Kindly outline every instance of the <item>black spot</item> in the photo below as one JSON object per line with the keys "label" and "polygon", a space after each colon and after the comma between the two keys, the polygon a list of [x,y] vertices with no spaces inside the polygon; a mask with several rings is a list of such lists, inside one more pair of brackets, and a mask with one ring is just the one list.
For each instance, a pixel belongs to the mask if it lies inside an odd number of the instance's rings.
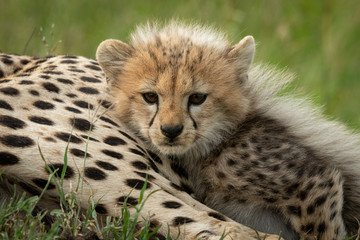
{"label": "black spot", "polygon": [[169,208],[176,209],[180,208],[182,205],[181,203],[174,201],[165,201],[167,202],[163,202],[162,204],[165,208]]}
{"label": "black spot", "polygon": [[101,170],[97,168],[93,167],[87,167],[84,172],[86,177],[87,177],[94,180],[104,180],[106,177],[106,173]]}
{"label": "black spot", "polygon": [[330,216],[330,221],[332,221],[335,217],[337,215],[337,211],[334,211]]}
{"label": "black spot", "polygon": [[12,112],[13,109],[6,101],[0,100],[0,108],[7,109],[7,110],[11,110]]}
{"label": "black spot", "polygon": [[25,127],[26,126],[25,122],[19,119],[9,116],[4,115],[0,115],[0,125],[2,125],[12,129],[20,129]]}
{"label": "black spot", "polygon": [[[127,179],[126,182],[127,186],[128,186],[135,189],[140,190],[142,189],[145,184],[145,181],[138,179]],[[151,185],[148,181],[145,188],[147,189],[151,187]]]}
{"label": "black spot", "polygon": [[120,138],[111,136],[109,137],[108,137],[104,139],[104,143],[105,143],[112,146],[125,145],[126,143],[125,141]]}
{"label": "black spot", "polygon": [[30,138],[25,136],[11,135],[7,135],[0,137],[0,142],[5,145],[7,146],[16,147],[28,147],[34,145],[34,141]]}
{"label": "black spot", "polygon": [[74,104],[79,107],[87,109],[91,109],[91,110],[93,109],[93,105],[84,101],[74,101]]}
{"label": "black spot", "polygon": [[30,61],[26,59],[23,59],[19,62],[23,65],[25,65],[29,63]]}
{"label": "black spot", "polygon": [[295,215],[299,217],[301,217],[302,213],[301,211],[301,207],[299,206],[287,206],[287,209],[289,213]]}
{"label": "black spot", "polygon": [[209,212],[208,215],[221,221],[226,221],[225,217],[222,215],[216,212]]}
{"label": "black spot", "polygon": [[162,164],[162,161],[158,155],[150,151],[148,151],[148,153],[153,160],[158,163]]}
{"label": "black spot", "polygon": [[0,78],[3,78],[4,77],[4,73],[1,69],[0,71]]}
{"label": "black spot", "polygon": [[53,121],[51,121],[51,120],[44,117],[32,116],[30,116],[29,119],[31,121],[39,124],[46,125],[50,125],[50,126],[54,125]]}
{"label": "black spot", "polygon": [[55,85],[51,83],[43,83],[42,85],[47,91],[52,92],[59,93],[60,89]]}
{"label": "black spot", "polygon": [[[53,172],[57,169],[56,175],[59,177],[60,177],[64,168],[64,165],[59,163],[57,164],[48,165],[48,166],[51,170]],[[71,178],[74,174],[74,172],[71,167],[67,166],[65,171],[64,178],[64,179]]]}
{"label": "black spot", "polygon": [[144,163],[140,161],[136,161],[132,162],[132,165],[136,168],[140,170],[145,170],[149,168],[149,166]]}
{"label": "black spot", "polygon": [[30,74],[19,74],[15,77],[26,77],[30,76]]}
{"label": "black spot", "polygon": [[60,103],[64,103],[64,101],[58,98],[54,98],[51,100],[53,100]]}
{"label": "black spot", "polygon": [[68,97],[71,98],[75,98],[79,97],[75,94],[69,93],[65,95]]}
{"label": "black spot", "polygon": [[63,60],[59,63],[68,64],[76,64],[77,62],[78,61],[70,60]]}
{"label": "black spot", "polygon": [[179,191],[185,191],[183,188],[178,185],[174,183],[169,184],[175,189]]}
{"label": "black spot", "polygon": [[106,170],[114,171],[119,169],[115,166],[107,162],[101,161],[96,161],[96,165]]}
{"label": "black spot", "polygon": [[181,188],[187,193],[190,195],[195,192],[193,190],[189,185],[188,185],[182,182],[181,184]]}
{"label": "black spot", "polygon": [[78,69],[68,69],[69,71],[74,72],[81,73],[85,73],[85,71]]}
{"label": "black spot", "polygon": [[119,125],[110,119],[103,116],[101,116],[100,119],[105,122],[109,123],[114,126],[119,127]]}
{"label": "black spot", "polygon": [[159,169],[158,168],[154,162],[154,160],[153,162],[150,158],[149,161],[151,167],[155,172],[159,173]]}
{"label": "black spot", "polygon": [[35,66],[31,67],[24,70],[24,72],[29,73],[27,72],[32,72],[40,66],[35,65],[37,66]]}
{"label": "black spot", "polygon": [[126,133],[120,130],[118,131],[124,136],[130,140],[131,140],[136,143],[137,143],[137,141],[129,135]]}
{"label": "black spot", "polygon": [[293,194],[297,189],[299,187],[299,183],[295,183],[291,185],[285,189],[286,193],[289,195]]}
{"label": "black spot", "polygon": [[302,231],[307,233],[310,234],[314,231],[314,224],[312,223],[309,224],[301,226],[301,229]]}
{"label": "black spot", "polygon": [[227,164],[229,166],[233,166],[237,164],[236,161],[235,161],[232,159],[228,159]]}
{"label": "black spot", "polygon": [[86,140],[88,140],[88,139],[95,142],[99,142],[97,139],[90,137],[87,135],[82,135],[80,136]]}
{"label": "black spot", "polygon": [[218,171],[217,170],[216,175],[219,179],[223,179],[227,177],[226,176],[222,171]]}
{"label": "black spot", "polygon": [[60,132],[58,132],[54,135],[59,139],[64,141],[64,142],[81,143],[82,141],[81,139],[68,133]]}
{"label": "black spot", "polygon": [[99,102],[104,108],[109,109],[112,105],[112,103],[108,101],[104,100],[100,100]]}
{"label": "black spot", "polygon": [[278,199],[274,198],[264,198],[264,200],[268,203],[273,203],[277,202]]}
{"label": "black spot", "polygon": [[102,150],[103,153],[108,156],[118,159],[123,159],[123,155],[117,152],[109,150]]}
{"label": "black spot", "polygon": [[[43,189],[44,189],[48,182],[48,181],[49,180],[45,179],[36,178],[32,180],[34,184],[35,184],[39,187]],[[51,183],[50,182],[47,188],[48,189],[54,189],[55,187],[55,185]]]}
{"label": "black spot", "polygon": [[[10,80],[6,79],[2,79],[4,80],[0,80],[0,84],[10,82]],[[0,69],[0,74],[1,74],[1,70]],[[0,76],[1,79],[1,75]]]}
{"label": "black spot", "polygon": [[96,203],[95,210],[96,212],[100,214],[107,214],[108,212],[104,205],[99,203],[97,205]]}
{"label": "black spot", "polygon": [[90,154],[85,152],[86,151],[79,150],[81,149],[72,148],[71,150],[70,148],[70,153],[75,156],[83,158],[85,157],[85,153],[86,155],[87,158],[92,156]]}
{"label": "black spot", "polygon": [[22,187],[25,191],[33,195],[40,195],[41,193],[37,188],[29,184],[22,182],[18,182],[17,184]]}
{"label": "black spot", "polygon": [[63,73],[59,71],[45,71],[42,73],[46,74],[53,75],[62,75]]}
{"label": "black spot", "polygon": [[88,87],[82,87],[78,89],[80,91],[87,94],[99,94],[99,91],[97,89]]}
{"label": "black spot", "polygon": [[[161,225],[161,223],[157,220],[153,218],[150,220],[150,228],[153,229]],[[158,240],[166,240],[166,239],[163,235],[163,238],[159,238]]]}
{"label": "black spot", "polygon": [[303,201],[307,198],[308,192],[304,191],[300,191],[297,196],[301,201]]}
{"label": "black spot", "polygon": [[46,110],[55,108],[54,107],[54,105],[48,102],[42,101],[40,100],[35,102],[34,101],[33,105],[38,108],[41,109]]}
{"label": "black spot", "polygon": [[[80,78],[82,81],[86,82],[97,83],[102,82],[100,80],[92,77],[88,77],[84,76]],[[81,91],[80,88],[79,90]]]}
{"label": "black spot", "polygon": [[48,75],[40,75],[40,78],[47,79],[45,80],[52,78]]}
{"label": "black spot", "polygon": [[12,60],[8,58],[3,58],[2,61],[4,64],[9,65],[13,64],[13,60]]}
{"label": "black spot", "polygon": [[98,67],[93,65],[85,65],[85,67],[93,70],[100,71],[101,71],[101,68]]}
{"label": "black spot", "polygon": [[34,96],[39,96],[40,95],[38,91],[34,90],[30,90],[29,93]]}
{"label": "black spot", "polygon": [[55,144],[56,140],[51,137],[46,137],[45,140],[49,142],[54,142]]}
{"label": "black spot", "polygon": [[83,113],[81,111],[75,108],[71,107],[65,107],[65,109],[71,112],[76,113]]}
{"label": "black spot", "polygon": [[75,83],[72,81],[67,79],[61,78],[57,78],[57,81],[61,83],[73,85]]}
{"label": "black spot", "polygon": [[117,200],[120,205],[122,205],[126,202],[128,204],[133,205],[131,206],[136,206],[138,204],[138,200],[135,198],[128,196],[122,196],[117,199]]}
{"label": "black spot", "polygon": [[323,223],[319,224],[318,229],[318,233],[320,233],[320,234],[324,232],[325,232],[326,226],[325,222],[321,222]]}
{"label": "black spot", "polygon": [[195,221],[190,218],[186,217],[177,217],[172,221],[172,225],[174,226],[178,226],[189,223],[193,222]]}
{"label": "black spot", "polygon": [[73,127],[78,130],[83,131],[89,131],[94,128],[93,126],[88,120],[80,118],[73,118],[69,120],[71,121],[70,122]]}
{"label": "black spot", "polygon": [[12,165],[16,164],[20,161],[18,157],[10,153],[6,152],[0,152],[0,165]]}
{"label": "black spot", "polygon": [[40,59],[36,61],[35,64],[36,65],[38,65],[47,61],[49,59]]}
{"label": "black spot", "polygon": [[334,202],[331,203],[330,208],[330,209],[334,209],[337,204],[335,200]]}
{"label": "black spot", "polygon": [[318,207],[324,204],[327,199],[327,195],[325,195],[327,194],[323,195],[315,199],[314,204],[317,208]]}
{"label": "black spot", "polygon": [[144,153],[138,150],[133,148],[129,148],[129,151],[137,155],[144,157],[146,155]]}
{"label": "black spot", "polygon": [[5,88],[1,88],[0,91],[1,92],[5,94],[6,95],[15,96],[19,94],[19,91],[16,89],[11,87],[7,87]]}
{"label": "black spot", "polygon": [[135,171],[136,174],[141,177],[148,180],[154,180],[155,178],[150,174],[142,172]]}
{"label": "black spot", "polygon": [[315,210],[315,206],[313,205],[309,205],[307,208],[307,214],[309,215],[313,214]]}
{"label": "black spot", "polygon": [[187,179],[188,179],[188,174],[186,170],[176,162],[172,162],[171,165],[171,169],[181,177],[183,177]]}
{"label": "black spot", "polygon": [[22,85],[31,85],[35,83],[32,81],[27,80],[23,80],[19,83]]}

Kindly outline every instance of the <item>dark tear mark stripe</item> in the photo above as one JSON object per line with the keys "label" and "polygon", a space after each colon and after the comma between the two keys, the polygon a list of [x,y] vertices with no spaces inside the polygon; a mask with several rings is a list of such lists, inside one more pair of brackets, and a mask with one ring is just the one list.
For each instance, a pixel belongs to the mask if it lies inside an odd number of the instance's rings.
{"label": "dark tear mark stripe", "polygon": [[197,129],[197,123],[196,122],[191,115],[190,110],[190,105],[188,102],[188,106],[187,109],[190,119],[192,120],[194,129]]}
{"label": "dark tear mark stripe", "polygon": [[151,127],[158,112],[159,107],[158,106],[158,102],[156,105],[156,111],[154,115],[149,124],[149,127]]}

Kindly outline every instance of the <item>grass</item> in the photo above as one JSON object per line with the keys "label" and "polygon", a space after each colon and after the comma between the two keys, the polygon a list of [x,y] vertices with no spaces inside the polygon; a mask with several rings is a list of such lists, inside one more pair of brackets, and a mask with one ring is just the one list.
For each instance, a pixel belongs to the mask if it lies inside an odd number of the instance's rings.
{"label": "grass", "polygon": [[[94,58],[97,46],[103,40],[109,38],[128,40],[129,34],[137,24],[156,19],[161,21],[175,17],[181,19],[214,25],[228,34],[232,42],[236,42],[246,35],[253,35],[257,42],[256,62],[266,62],[281,68],[285,67],[298,75],[293,87],[299,88],[301,93],[312,96],[316,104],[323,106],[326,114],[343,122],[353,129],[360,129],[360,73],[360,49],[357,45],[360,41],[360,0],[325,0],[321,1],[301,0],[288,1],[284,0],[256,0],[252,1],[230,0],[155,1],[139,0],[130,1],[120,0],[89,1],[85,0],[72,1],[68,0],[46,1],[42,0],[13,0],[9,1],[0,1],[0,50],[4,52],[22,54],[26,45],[25,54],[45,56],[48,51],[44,46],[38,33],[41,27],[50,47],[55,46],[58,38],[62,40],[55,50],[55,54],[68,54],[81,55]],[[55,40],[51,40],[52,31]],[[33,32],[31,40],[26,44]]]}

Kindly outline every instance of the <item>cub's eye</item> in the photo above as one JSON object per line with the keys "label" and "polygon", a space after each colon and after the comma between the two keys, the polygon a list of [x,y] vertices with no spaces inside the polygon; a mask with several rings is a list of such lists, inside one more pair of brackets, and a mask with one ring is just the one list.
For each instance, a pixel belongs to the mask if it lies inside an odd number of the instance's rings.
{"label": "cub's eye", "polygon": [[207,97],[207,95],[205,94],[193,94],[189,96],[189,103],[195,105],[200,105],[205,102],[205,101]]}
{"label": "cub's eye", "polygon": [[142,96],[145,102],[147,102],[149,104],[154,104],[158,102],[158,96],[157,94],[152,92],[147,92],[149,93],[143,93]]}

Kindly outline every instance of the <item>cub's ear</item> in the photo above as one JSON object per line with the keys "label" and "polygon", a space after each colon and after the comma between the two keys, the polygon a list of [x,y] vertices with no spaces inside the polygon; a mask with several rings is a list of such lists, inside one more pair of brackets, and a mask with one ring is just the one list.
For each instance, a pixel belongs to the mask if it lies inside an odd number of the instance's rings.
{"label": "cub's ear", "polygon": [[96,58],[104,72],[110,82],[116,79],[121,72],[124,64],[128,58],[132,56],[133,49],[131,46],[118,40],[109,39],[100,43],[97,49],[96,54]]}
{"label": "cub's ear", "polygon": [[228,57],[234,60],[238,68],[238,70],[241,75],[247,73],[254,57],[255,49],[255,42],[253,37],[251,36],[246,36],[238,43],[233,46],[228,53]]}

